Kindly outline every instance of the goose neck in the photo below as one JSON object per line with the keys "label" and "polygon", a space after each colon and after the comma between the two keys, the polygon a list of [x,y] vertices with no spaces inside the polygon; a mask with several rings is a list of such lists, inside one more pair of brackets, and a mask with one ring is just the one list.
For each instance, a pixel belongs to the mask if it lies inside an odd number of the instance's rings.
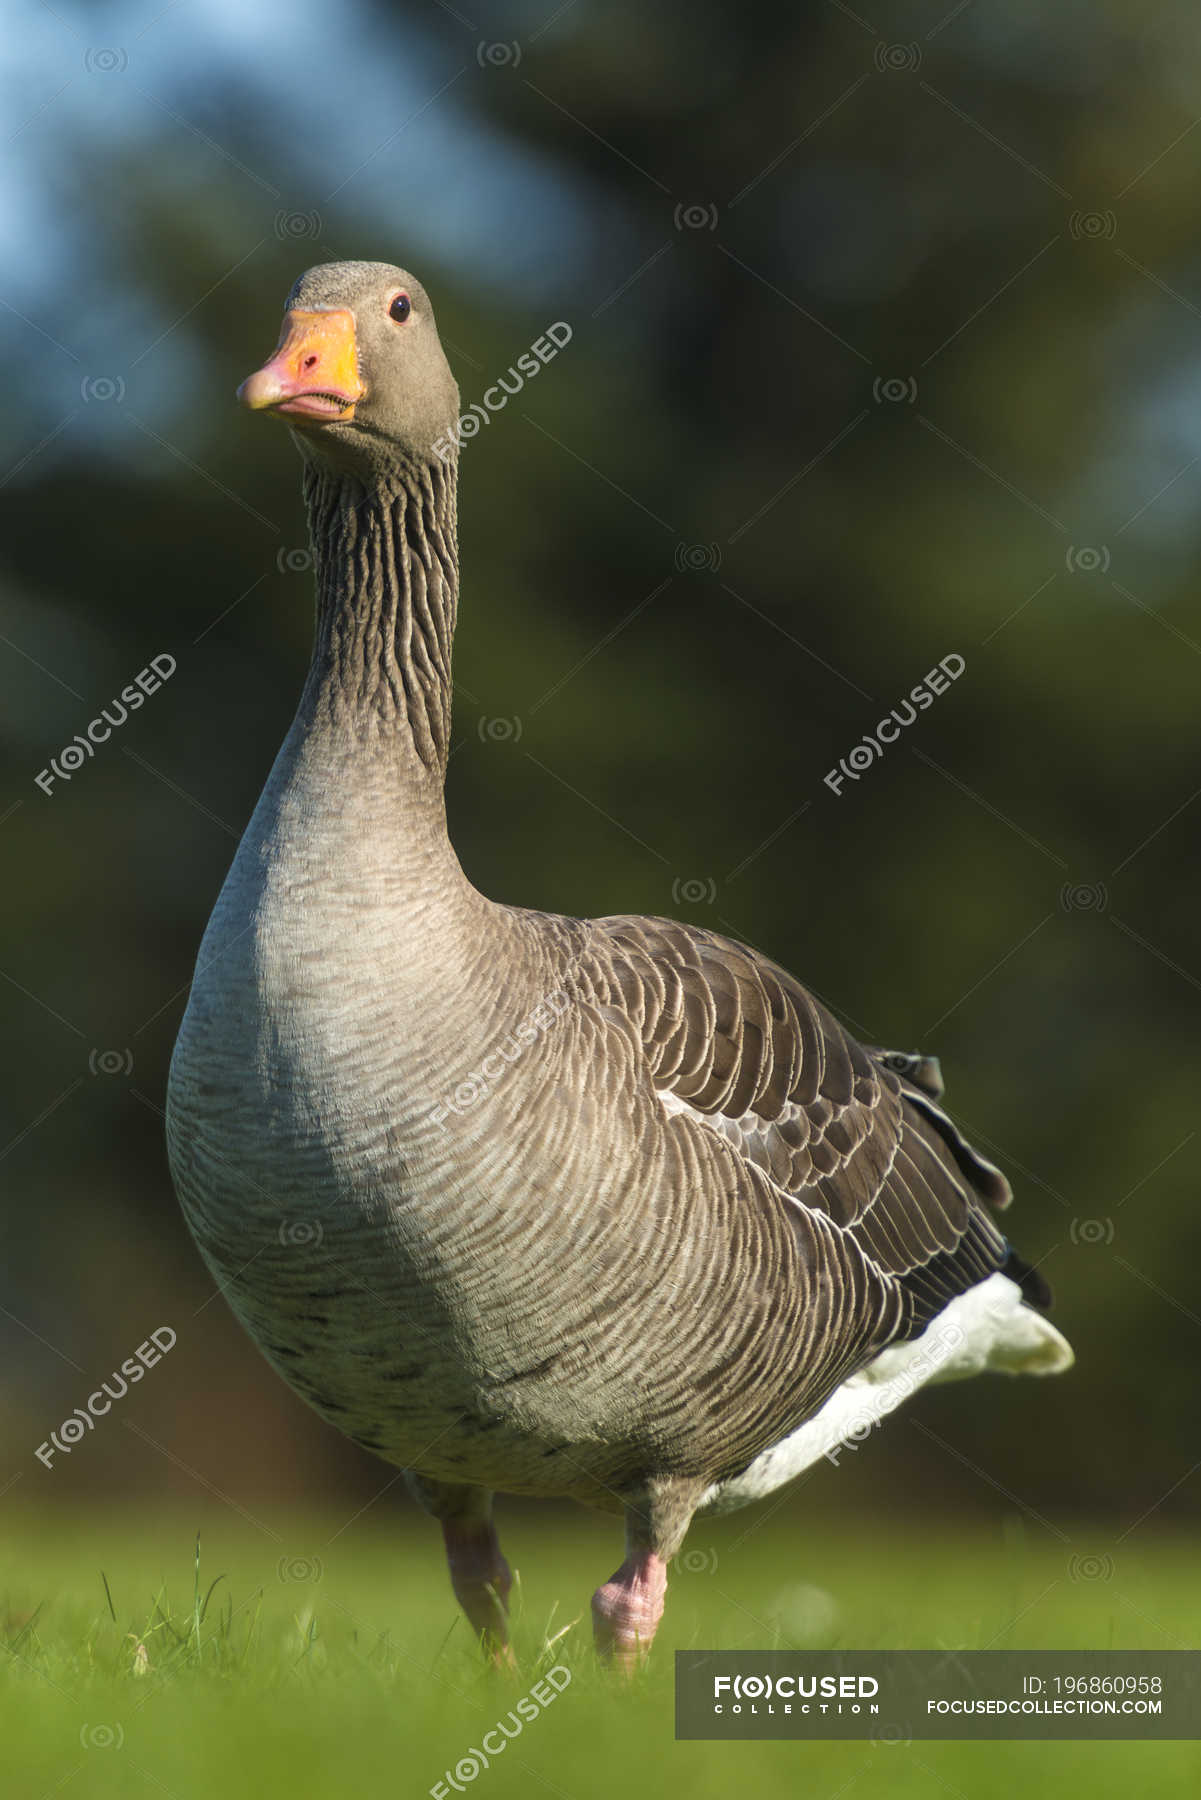
{"label": "goose neck", "polygon": [[372,739],[399,757],[418,781],[441,794],[448,755],[452,697],[451,661],[458,588],[456,473],[452,465],[424,464],[400,468],[366,483],[314,463],[307,463],[304,486],[316,576],[317,608],[313,656],[305,697],[312,725],[331,727],[340,735]]}

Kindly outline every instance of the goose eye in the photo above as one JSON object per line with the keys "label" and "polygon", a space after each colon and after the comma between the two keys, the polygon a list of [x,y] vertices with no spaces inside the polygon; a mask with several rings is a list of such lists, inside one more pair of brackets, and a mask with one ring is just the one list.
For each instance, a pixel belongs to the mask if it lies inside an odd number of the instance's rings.
{"label": "goose eye", "polygon": [[396,295],[392,300],[389,307],[389,315],[392,320],[401,323],[408,319],[411,312],[411,301],[408,295],[402,292]]}

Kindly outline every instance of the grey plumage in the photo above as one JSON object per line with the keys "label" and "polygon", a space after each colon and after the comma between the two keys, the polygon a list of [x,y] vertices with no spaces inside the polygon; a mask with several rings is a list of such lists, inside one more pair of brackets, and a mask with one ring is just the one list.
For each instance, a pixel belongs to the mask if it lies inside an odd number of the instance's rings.
{"label": "grey plumage", "polygon": [[[644,917],[578,921],[492,903],[468,883],[449,843],[443,801],[457,576],[454,469],[431,446],[458,408],[424,293],[402,270],[352,263],[309,272],[292,295],[298,317],[336,307],[351,316],[363,394],[344,422],[296,418],[319,590],[313,659],[298,709],[211,918],[173,1060],[167,1116],[171,1169],[190,1228],[233,1309],[285,1380],[349,1436],[413,1473],[423,1500],[454,1526],[486,1534],[487,1491],[567,1495],[627,1512],[632,1556],[670,1556],[701,1497],[789,1437],[854,1373],[922,1332],[955,1299],[1005,1269],[1010,1252],[993,1214],[1010,1199],[1003,1175],[966,1145],[941,1106],[937,1064],[860,1046],[800,984],[757,952],[700,929]],[[387,322],[387,296],[402,284],[414,303],[402,337]]]}

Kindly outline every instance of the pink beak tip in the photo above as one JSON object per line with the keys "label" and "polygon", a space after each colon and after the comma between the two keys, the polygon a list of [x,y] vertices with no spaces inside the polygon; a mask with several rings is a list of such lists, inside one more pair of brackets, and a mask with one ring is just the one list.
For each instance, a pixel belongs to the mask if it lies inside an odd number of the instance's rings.
{"label": "pink beak tip", "polygon": [[241,404],[253,410],[261,409],[284,397],[284,393],[277,375],[269,364],[249,375],[237,388],[237,397]]}

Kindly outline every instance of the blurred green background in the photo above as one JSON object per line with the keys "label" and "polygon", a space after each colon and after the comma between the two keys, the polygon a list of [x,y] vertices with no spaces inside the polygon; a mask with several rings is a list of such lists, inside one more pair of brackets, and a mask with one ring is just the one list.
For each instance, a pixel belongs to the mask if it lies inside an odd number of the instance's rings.
{"label": "blurred green background", "polygon": [[[755,943],[799,974],[866,1040],[940,1054],[953,1111],[1014,1178],[1013,1237],[1050,1279],[1079,1368],[1057,1384],[980,1382],[933,1392],[790,1498],[803,1576],[828,1520],[877,1509],[951,1522],[1015,1517],[1069,1555],[1058,1519],[1092,1518],[1089,1554],[1117,1559],[1197,1510],[1197,901],[1201,252],[1196,229],[1201,58],[1191,9],[908,0],[876,6],[564,5],[451,6],[77,7],[30,10],[2,49],[10,127],[0,221],[6,402],[0,422],[4,574],[0,1156],[3,1485],[20,1503],[318,1504],[350,1518],[392,1475],[319,1422],[262,1364],[210,1283],[175,1210],[160,1121],[168,1059],[204,923],[291,713],[304,671],[312,609],[296,456],[284,433],[238,412],[232,390],[271,346],[295,274],[327,257],[400,260],[428,285],[466,408],[553,322],[570,324],[571,343],[465,446],[452,830],[467,872],[493,897],[578,913],[673,912]],[[33,1450],[159,1325],[179,1341],[115,1415],[47,1471]],[[955,652],[967,666],[947,693],[837,797],[822,780],[935,663]],[[176,674],[66,781],[34,779],[152,657],[169,654]]]}

